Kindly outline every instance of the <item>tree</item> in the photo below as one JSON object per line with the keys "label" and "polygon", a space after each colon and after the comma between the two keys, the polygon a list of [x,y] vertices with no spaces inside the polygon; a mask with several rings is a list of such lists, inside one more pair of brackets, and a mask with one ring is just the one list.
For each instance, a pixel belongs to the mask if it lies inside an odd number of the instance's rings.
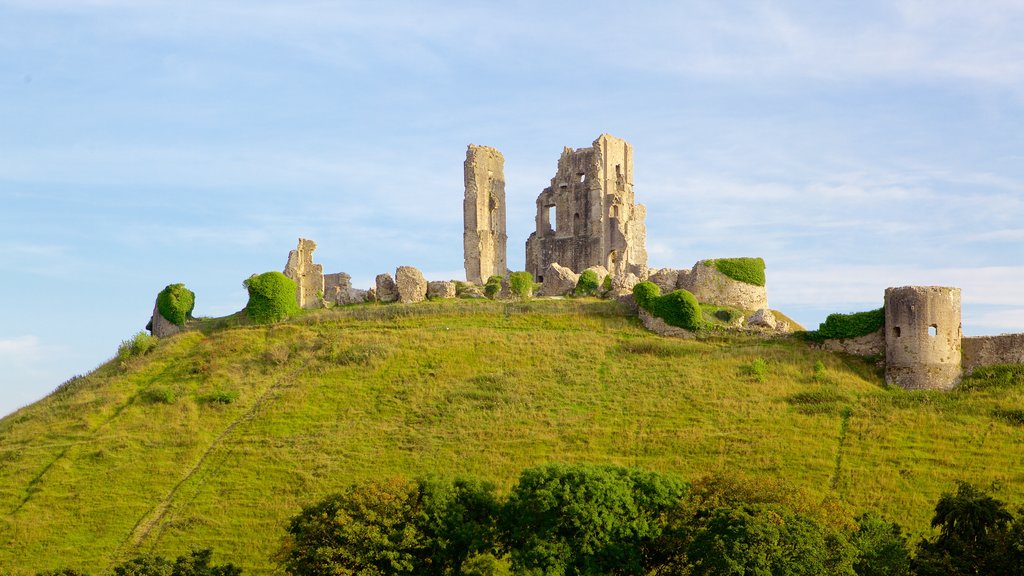
{"label": "tree", "polygon": [[467,481],[446,482],[434,480],[412,481],[394,479],[353,484],[344,490],[302,510],[289,524],[286,537],[279,554],[280,564],[291,575],[388,575],[397,574],[432,575],[461,574],[463,564],[472,554],[493,549],[492,536],[497,507],[491,485]]}
{"label": "tree", "polygon": [[865,513],[856,518],[858,529],[851,537],[851,542],[858,551],[858,557],[854,565],[854,569],[858,576],[908,576],[912,575],[906,536],[898,524],[889,522],[874,513]]}
{"label": "tree", "polygon": [[513,571],[517,573],[555,575],[646,574],[652,569],[649,558],[644,552],[661,533],[666,511],[677,504],[687,489],[683,481],[649,472],[612,466],[566,465],[549,465],[524,471],[508,499],[501,520],[502,541],[511,553]]}
{"label": "tree", "polygon": [[913,564],[916,574],[923,576],[940,575],[1011,574],[1010,568],[1015,562],[1019,567],[1021,558],[1013,552],[1012,514],[1007,510],[1005,504],[967,482],[958,482],[956,494],[944,493],[937,502],[931,526],[939,528],[939,534],[932,539],[922,539],[917,546],[917,555]]}
{"label": "tree", "polygon": [[[734,507],[716,508],[697,530],[686,552],[692,576],[761,574],[774,576],[853,575],[852,563],[853,555],[839,533],[829,533],[813,520],[779,505],[765,504],[746,504]],[[844,551],[837,555],[833,553],[837,550]]]}

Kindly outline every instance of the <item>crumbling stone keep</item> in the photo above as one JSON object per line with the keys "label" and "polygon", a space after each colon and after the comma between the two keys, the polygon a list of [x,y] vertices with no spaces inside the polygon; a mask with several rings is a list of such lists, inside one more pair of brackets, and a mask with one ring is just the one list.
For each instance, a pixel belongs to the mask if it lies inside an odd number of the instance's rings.
{"label": "crumbling stone keep", "polygon": [[312,256],[317,244],[311,240],[300,238],[298,248],[289,252],[288,260],[283,274],[297,283],[297,302],[301,308],[308,309],[321,307],[321,302],[324,292],[324,277],[322,265],[312,263]]}
{"label": "crumbling stone keep", "polygon": [[549,187],[543,190],[537,200],[536,231],[531,234],[526,244],[526,268],[539,283],[545,281],[543,275],[550,264],[556,262],[578,273],[593,265],[603,265],[614,277],[630,273],[642,278],[647,264],[645,218],[645,206],[634,204],[632,146],[626,141],[604,134],[595,140],[592,147],[575,150],[565,147],[559,160],[556,174]]}
{"label": "crumbling stone keep", "polygon": [[885,289],[886,382],[907,389],[952,389],[958,384],[961,376],[961,294],[959,288],[927,286],[907,286]]}
{"label": "crumbling stone keep", "polygon": [[464,200],[464,263],[467,281],[476,284],[483,284],[492,275],[504,276],[507,272],[507,240],[506,225],[505,184],[503,172],[504,158],[498,150],[486,146],[468,145],[464,168],[465,195]]}

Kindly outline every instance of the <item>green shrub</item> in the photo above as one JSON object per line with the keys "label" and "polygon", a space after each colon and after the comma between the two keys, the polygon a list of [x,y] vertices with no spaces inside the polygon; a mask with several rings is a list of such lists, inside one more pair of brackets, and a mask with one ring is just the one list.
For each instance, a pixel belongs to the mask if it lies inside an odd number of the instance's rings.
{"label": "green shrub", "polygon": [[713,266],[720,272],[728,277],[738,281],[757,286],[765,286],[766,281],[765,274],[765,264],[763,258],[730,258],[710,260],[708,264]]}
{"label": "green shrub", "polygon": [[140,393],[140,398],[145,402],[152,404],[160,403],[165,404],[173,404],[176,399],[176,395],[174,391],[169,388],[161,386],[153,386],[155,387],[148,388]]}
{"label": "green shrub", "polygon": [[601,288],[603,292],[608,292],[613,288],[613,284],[612,275],[610,274],[606,275],[602,283]]}
{"label": "green shrub", "polygon": [[700,328],[702,323],[700,306],[693,294],[688,291],[680,289],[659,297],[650,302],[650,312],[670,325],[690,330],[696,330]]}
{"label": "green shrub", "polygon": [[750,375],[757,381],[763,383],[767,380],[768,368],[768,364],[766,360],[762,358],[756,358],[748,365],[747,370]]}
{"label": "green shrub", "polygon": [[128,340],[122,341],[118,348],[117,354],[117,358],[123,361],[127,359],[144,355],[156,347],[159,339],[150,335],[141,330]]}
{"label": "green shrub", "polygon": [[1024,364],[1016,364],[1014,365],[1000,365],[982,366],[974,369],[969,375],[964,377],[958,388],[963,391],[991,388],[1003,388],[1012,387],[1024,384]]}
{"label": "green shrub", "polygon": [[251,320],[258,323],[270,323],[282,320],[289,315],[299,311],[296,295],[297,289],[295,282],[279,272],[267,272],[259,275],[254,275],[243,282],[243,286],[248,290],[249,296],[246,313]]}
{"label": "green shrub", "polygon": [[660,288],[655,284],[646,280],[635,285],[633,289],[633,295],[637,305],[646,310],[651,311],[650,306],[651,301],[660,297]]}
{"label": "green shrub", "polygon": [[579,277],[574,292],[574,296],[592,296],[596,294],[599,284],[599,280],[595,271],[588,269],[583,272]]}
{"label": "green shrub", "polygon": [[1019,425],[1024,426],[1024,409],[1008,409],[998,408],[993,411],[993,416],[1001,419],[1010,424]]}
{"label": "green shrub", "polygon": [[194,309],[195,299],[195,294],[180,283],[166,286],[157,296],[157,308],[160,315],[167,320],[178,326],[183,326],[187,320],[192,318],[192,313]]}
{"label": "green shrub", "polygon": [[829,315],[824,323],[821,323],[817,331],[807,332],[804,337],[811,340],[818,341],[829,339],[853,338],[870,334],[884,327],[884,307],[874,310],[849,314],[834,313]]}
{"label": "green shrub", "polygon": [[239,391],[217,390],[214,391],[199,397],[199,402],[210,404],[222,404],[226,405],[232,403],[239,398]]}
{"label": "green shrub", "polygon": [[484,293],[487,298],[491,299],[495,299],[501,291],[502,285],[502,276],[494,275],[489,277],[484,287]]}
{"label": "green shrub", "polygon": [[523,271],[510,274],[509,279],[509,283],[512,294],[521,299],[526,300],[532,296],[534,285],[532,275],[528,272]]}

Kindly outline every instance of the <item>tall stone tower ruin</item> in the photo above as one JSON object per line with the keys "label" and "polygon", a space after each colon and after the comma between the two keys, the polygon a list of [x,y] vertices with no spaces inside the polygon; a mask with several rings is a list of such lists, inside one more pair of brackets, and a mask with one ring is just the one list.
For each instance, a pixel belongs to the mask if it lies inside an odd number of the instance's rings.
{"label": "tall stone tower ruin", "polygon": [[313,263],[312,258],[317,244],[312,240],[299,238],[297,249],[289,252],[287,264],[283,271],[284,275],[296,282],[297,288],[296,300],[301,308],[308,309],[319,308],[324,294],[325,283],[322,265]]}
{"label": "tall stone tower ruin", "polygon": [[634,204],[633,185],[633,150],[630,143],[604,133],[594,141],[592,147],[575,150],[567,147],[562,152],[551,186],[543,190],[537,200],[536,231],[531,234],[526,244],[526,269],[538,281],[543,281],[542,275],[549,265],[556,262],[578,273],[591,266],[602,265],[614,276],[629,273],[642,277],[647,265],[645,218],[645,206]]}
{"label": "tall stone tower ruin", "polygon": [[886,382],[907,389],[952,389],[958,384],[961,376],[961,295],[960,288],[927,286],[907,286],[885,289]]}
{"label": "tall stone tower ruin", "polygon": [[492,275],[505,275],[507,271],[507,250],[505,184],[503,172],[504,158],[498,150],[491,147],[472,145],[468,146],[464,167],[465,192],[464,203],[464,262],[467,281],[476,284],[483,284]]}

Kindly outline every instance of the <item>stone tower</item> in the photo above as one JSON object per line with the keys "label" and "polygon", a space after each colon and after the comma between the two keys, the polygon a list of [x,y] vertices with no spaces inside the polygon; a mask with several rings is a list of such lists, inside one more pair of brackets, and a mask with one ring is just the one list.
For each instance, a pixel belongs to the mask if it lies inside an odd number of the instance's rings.
{"label": "stone tower", "polygon": [[289,252],[288,260],[283,274],[296,282],[297,288],[297,301],[300,307],[306,309],[319,308],[324,294],[325,283],[322,265],[312,263],[312,256],[317,244],[311,240],[300,238],[297,249]]}
{"label": "stone tower", "polygon": [[543,281],[543,273],[551,263],[557,263],[579,273],[591,266],[600,265],[616,276],[631,273],[642,277],[647,265],[645,218],[645,206],[634,204],[633,185],[633,150],[630,143],[604,133],[594,141],[592,147],[575,150],[567,147],[562,152],[551,186],[543,190],[537,200],[536,231],[531,234],[526,244],[526,269],[539,282]]}
{"label": "stone tower", "polygon": [[505,275],[507,271],[507,249],[505,187],[503,171],[504,159],[498,149],[470,144],[468,148],[464,165],[465,194],[464,201],[464,262],[467,281],[476,284],[483,284],[492,275]]}
{"label": "stone tower", "polygon": [[907,389],[952,389],[959,383],[961,372],[961,294],[959,288],[927,286],[906,286],[886,289],[884,298],[886,343],[886,382]]}

